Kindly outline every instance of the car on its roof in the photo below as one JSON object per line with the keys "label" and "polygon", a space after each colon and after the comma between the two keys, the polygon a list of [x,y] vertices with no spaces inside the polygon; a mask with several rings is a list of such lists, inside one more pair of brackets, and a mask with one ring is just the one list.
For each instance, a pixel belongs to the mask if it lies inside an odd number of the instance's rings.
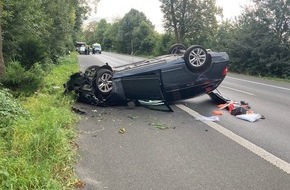
{"label": "car on its roof", "polygon": [[108,63],[102,66],[95,65],[88,68],[84,72],[80,72],[72,75],[66,85],[66,91],[70,91],[75,90],[78,94],[80,99],[95,105],[105,106],[125,104],[132,102],[136,103],[154,101],[162,102],[167,105],[175,101],[192,98],[204,94],[208,94],[212,99],[217,99],[213,92],[221,83],[226,76],[229,59],[227,52],[217,52],[205,49],[202,45],[193,45],[186,49],[184,45],[180,44],[175,44],[169,50],[169,54],[142,61],[127,64],[115,67],[111,67]]}

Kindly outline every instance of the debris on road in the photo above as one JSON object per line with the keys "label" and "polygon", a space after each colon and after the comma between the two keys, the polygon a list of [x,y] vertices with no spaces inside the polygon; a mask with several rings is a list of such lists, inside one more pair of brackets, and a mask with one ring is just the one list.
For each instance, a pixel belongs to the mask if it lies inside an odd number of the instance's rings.
{"label": "debris on road", "polygon": [[71,107],[72,111],[76,113],[81,115],[85,115],[87,113],[85,111],[79,108],[75,107]]}
{"label": "debris on road", "polygon": [[213,115],[223,115],[223,112],[220,110],[215,110],[211,113],[213,113]]}
{"label": "debris on road", "polygon": [[252,113],[250,114],[244,114],[236,115],[237,118],[248,121],[253,122],[257,121],[257,120],[262,118],[263,117],[259,114]]}
{"label": "debris on road", "polygon": [[126,129],[124,128],[120,128],[119,131],[120,134],[124,134],[126,131]]}
{"label": "debris on road", "polygon": [[251,108],[251,107],[248,103],[244,101],[236,102],[231,100],[227,103],[223,104],[219,104],[217,107],[221,110],[226,108],[231,114],[231,115],[235,116],[240,119],[252,122],[254,122],[260,119],[265,119],[265,117],[259,114],[255,113],[254,112]]}
{"label": "debris on road", "polygon": [[158,129],[162,130],[169,129],[168,125],[167,127],[166,124],[158,123],[151,123],[151,122],[147,125],[152,126]]}
{"label": "debris on road", "polygon": [[73,184],[75,188],[83,189],[85,186],[87,184],[83,181],[79,179],[75,179],[74,184]]}
{"label": "debris on road", "polygon": [[219,116],[211,116],[207,117],[204,116],[196,118],[196,120],[201,121],[214,121],[212,122],[220,121],[220,120]]}
{"label": "debris on road", "polygon": [[127,115],[128,118],[133,119],[138,119],[138,116],[131,115]]}

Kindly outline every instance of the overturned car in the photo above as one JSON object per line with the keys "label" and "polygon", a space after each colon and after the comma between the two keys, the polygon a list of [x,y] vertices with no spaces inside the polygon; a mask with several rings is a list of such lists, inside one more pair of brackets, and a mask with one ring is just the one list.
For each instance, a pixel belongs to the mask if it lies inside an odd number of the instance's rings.
{"label": "overturned car", "polygon": [[130,103],[138,104],[146,102],[160,102],[167,106],[170,111],[169,103],[180,100],[192,98],[204,94],[208,94],[212,98],[219,101],[223,101],[222,97],[212,92],[216,89],[226,76],[229,57],[226,52],[215,52],[207,50],[203,47],[198,45],[194,45],[186,49],[182,44],[175,44],[170,49],[168,54],[151,59],[127,64],[112,68],[108,63],[102,66],[92,66],[86,69],[85,72],[81,72],[71,75],[69,81],[65,84],[66,92],[71,91],[75,91],[78,95],[80,101],[100,106],[123,105]]}

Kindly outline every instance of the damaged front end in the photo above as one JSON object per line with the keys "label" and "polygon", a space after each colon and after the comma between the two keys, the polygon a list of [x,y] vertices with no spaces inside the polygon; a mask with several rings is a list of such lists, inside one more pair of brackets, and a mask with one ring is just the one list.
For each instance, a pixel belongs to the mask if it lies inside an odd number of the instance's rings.
{"label": "damaged front end", "polygon": [[84,75],[85,74],[81,72],[77,72],[79,73],[72,74],[69,79],[64,85],[65,90],[64,93],[68,93],[74,91],[77,96],[77,101],[89,104],[95,105],[99,105],[100,101],[95,95],[91,84],[91,80]]}
{"label": "damaged front end", "polygon": [[[77,101],[97,106],[107,106],[128,105],[129,107],[141,105],[148,108],[166,111],[173,111],[166,102],[163,96],[162,88],[161,77],[160,71],[156,71],[151,73],[147,73],[143,75],[124,76],[122,77],[114,76],[114,72],[109,65],[100,66],[92,66],[86,69],[85,72],[79,72],[71,75],[69,80],[64,85],[65,89],[65,93],[74,91],[77,96]],[[155,103],[158,101],[158,105]]]}

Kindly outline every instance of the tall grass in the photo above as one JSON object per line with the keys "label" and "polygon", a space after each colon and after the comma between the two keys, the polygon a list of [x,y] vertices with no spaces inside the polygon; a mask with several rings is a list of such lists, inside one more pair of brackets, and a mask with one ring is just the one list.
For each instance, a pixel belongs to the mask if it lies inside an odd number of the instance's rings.
{"label": "tall grass", "polygon": [[78,117],[71,112],[71,106],[73,102],[73,97],[63,95],[64,90],[62,86],[67,80],[71,74],[78,70],[76,55],[75,54],[70,57],[63,58],[58,65],[54,66],[49,74],[42,80],[40,89],[31,96],[27,98],[20,98],[22,106],[28,113],[20,116],[12,123],[5,127],[5,131],[0,138],[0,189],[73,189],[72,185],[74,177],[73,171],[74,153],[73,140],[76,134],[73,125]]}

